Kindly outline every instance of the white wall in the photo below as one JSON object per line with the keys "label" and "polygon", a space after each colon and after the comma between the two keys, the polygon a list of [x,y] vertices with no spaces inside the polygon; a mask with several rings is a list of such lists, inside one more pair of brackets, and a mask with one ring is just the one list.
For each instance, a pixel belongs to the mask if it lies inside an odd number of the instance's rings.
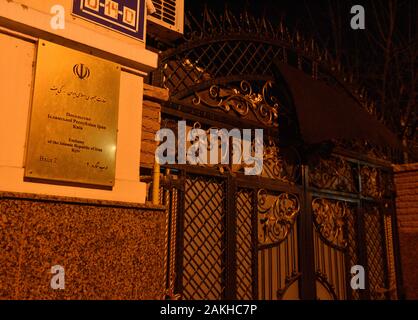
{"label": "white wall", "polygon": [[[16,30],[35,37],[41,37],[52,42],[57,42],[76,49],[91,52],[94,54],[139,70],[147,72],[157,67],[157,54],[145,49],[145,43],[136,40],[130,37],[77,17],[71,15],[72,9],[72,0],[0,0],[0,25],[9,29]],[[50,12],[53,5],[63,5],[66,14],[65,25],[65,29],[61,30],[52,30],[50,23],[53,16]]]}
{"label": "white wall", "polygon": [[[71,0],[60,1],[50,0],[34,0],[8,1],[0,0],[0,172],[0,191],[29,193],[139,203],[145,202],[146,185],[139,181],[139,173],[142,118],[143,75],[157,65],[157,55],[146,50],[143,43],[109,30],[69,16]],[[27,140],[36,55],[36,49],[39,36],[75,49],[86,46],[91,48],[90,52],[96,54],[95,49],[99,49],[101,57],[119,63],[123,62],[121,76],[116,163],[116,174],[115,185],[112,191],[27,182],[23,182],[26,144]],[[68,9],[69,29],[60,34],[48,30],[50,16],[49,9],[52,4],[60,4],[61,1]],[[20,3],[29,5],[23,8]],[[46,33],[39,32],[43,27]],[[16,19],[16,25],[11,19]]]}

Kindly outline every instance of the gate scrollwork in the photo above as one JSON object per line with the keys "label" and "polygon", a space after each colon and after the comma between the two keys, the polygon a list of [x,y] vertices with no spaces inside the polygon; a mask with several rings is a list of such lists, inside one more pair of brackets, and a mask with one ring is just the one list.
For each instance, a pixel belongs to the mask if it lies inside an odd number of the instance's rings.
{"label": "gate scrollwork", "polygon": [[346,218],[350,209],[349,208],[346,202],[340,201],[332,201],[320,198],[317,198],[312,201],[312,206],[315,226],[321,237],[327,242],[338,249],[345,249],[347,246],[347,242],[343,230],[346,223]]}
{"label": "gate scrollwork", "polygon": [[295,195],[287,193],[283,193],[277,196],[268,194],[266,190],[262,189],[258,191],[258,203],[259,225],[259,244],[263,245],[270,244],[278,244],[285,240],[292,229],[300,210],[300,204],[299,199]]}
{"label": "gate scrollwork", "polygon": [[265,125],[274,127],[278,127],[279,104],[278,99],[269,92],[273,85],[273,81],[267,81],[263,86],[260,93],[256,93],[249,82],[244,80],[240,82],[239,87],[212,85],[206,94],[195,92],[195,96],[192,101],[195,106],[201,105],[222,110],[225,112],[233,111],[241,117],[245,117],[249,116],[250,112],[255,116],[257,120]]}

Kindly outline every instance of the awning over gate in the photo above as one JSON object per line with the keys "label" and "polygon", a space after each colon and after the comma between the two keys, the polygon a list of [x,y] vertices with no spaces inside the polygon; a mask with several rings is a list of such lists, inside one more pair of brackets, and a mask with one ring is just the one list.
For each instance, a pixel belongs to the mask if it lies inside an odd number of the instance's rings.
{"label": "awning over gate", "polygon": [[280,73],[277,77],[282,76],[284,81],[288,84],[298,116],[300,132],[304,141],[309,144],[315,144],[334,139],[364,139],[376,144],[386,146],[390,146],[396,148],[402,148],[400,143],[396,137],[387,127],[367,113],[367,111],[352,97],[342,89],[331,87],[322,81],[315,80],[296,68],[287,65],[277,60],[275,64]]}

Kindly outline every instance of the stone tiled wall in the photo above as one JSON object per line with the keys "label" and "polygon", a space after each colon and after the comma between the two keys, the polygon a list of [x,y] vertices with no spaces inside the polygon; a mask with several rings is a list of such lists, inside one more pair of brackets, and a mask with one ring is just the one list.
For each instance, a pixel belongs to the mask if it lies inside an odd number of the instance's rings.
{"label": "stone tiled wall", "polygon": [[[164,291],[164,250],[165,216],[163,208],[144,205],[137,205],[114,202],[93,201],[22,194],[0,193],[0,299],[159,299]],[[62,265],[65,270],[65,290],[53,290],[50,284],[52,276],[50,268],[55,265]]]}
{"label": "stone tiled wall", "polygon": [[418,164],[404,165],[394,166],[397,197],[397,214],[399,234],[401,260],[402,264],[403,282],[405,290],[406,299],[418,299]]}
{"label": "stone tiled wall", "polygon": [[153,168],[155,159],[155,151],[157,147],[157,143],[155,140],[155,135],[160,128],[161,116],[161,104],[169,99],[169,93],[167,89],[160,88],[145,84],[144,85],[143,115],[141,145],[141,167],[146,168]]}

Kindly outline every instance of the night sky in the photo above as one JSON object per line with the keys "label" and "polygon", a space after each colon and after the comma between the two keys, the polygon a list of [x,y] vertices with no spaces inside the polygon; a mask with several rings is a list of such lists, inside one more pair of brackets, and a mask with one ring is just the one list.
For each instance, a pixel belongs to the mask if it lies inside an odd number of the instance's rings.
{"label": "night sky", "polygon": [[[186,11],[191,11],[199,15],[202,11],[205,4],[212,10],[221,14],[226,3],[233,12],[239,13],[245,8],[256,16],[265,16],[269,18],[272,23],[278,23],[283,16],[288,24],[295,26],[300,25],[309,26],[312,20],[318,21],[324,16],[328,15],[328,0],[241,0],[231,0],[227,1],[223,0],[186,0]],[[345,0],[341,9],[341,13],[346,12],[347,26],[349,28],[349,22],[351,17],[350,13],[350,9],[353,5],[360,4],[365,6],[366,10],[370,1],[364,0]]]}

